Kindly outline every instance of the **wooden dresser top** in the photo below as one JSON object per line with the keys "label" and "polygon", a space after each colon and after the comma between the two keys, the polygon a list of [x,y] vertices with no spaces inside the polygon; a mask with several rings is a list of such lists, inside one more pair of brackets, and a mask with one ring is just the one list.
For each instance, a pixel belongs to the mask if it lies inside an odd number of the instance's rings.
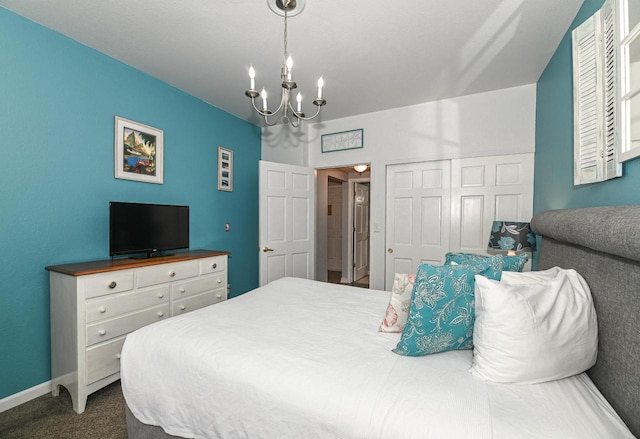
{"label": "wooden dresser top", "polygon": [[46,270],[52,271],[74,276],[80,276],[99,273],[150,266],[168,263],[226,255],[231,253],[227,251],[203,250],[191,250],[184,252],[178,252],[171,255],[140,259],[126,258],[102,260],[49,266],[45,267]]}

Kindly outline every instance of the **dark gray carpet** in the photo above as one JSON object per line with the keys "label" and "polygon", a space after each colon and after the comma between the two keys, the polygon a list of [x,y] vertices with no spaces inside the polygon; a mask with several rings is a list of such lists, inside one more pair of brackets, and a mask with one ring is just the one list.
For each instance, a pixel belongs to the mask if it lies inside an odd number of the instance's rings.
{"label": "dark gray carpet", "polygon": [[79,415],[73,411],[71,399],[66,389],[62,388],[59,397],[54,397],[49,393],[0,414],[0,439],[38,439],[42,438],[81,439],[126,439],[125,404],[119,380],[110,385],[96,392],[89,396],[85,412]]}

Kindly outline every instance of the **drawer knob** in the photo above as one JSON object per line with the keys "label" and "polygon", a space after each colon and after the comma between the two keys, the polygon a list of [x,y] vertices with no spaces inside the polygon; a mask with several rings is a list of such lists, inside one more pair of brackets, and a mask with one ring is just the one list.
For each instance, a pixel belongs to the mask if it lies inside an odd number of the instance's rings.
{"label": "drawer knob", "polygon": [[217,283],[219,284],[223,282],[222,281],[221,279],[217,279]]}
{"label": "drawer knob", "polygon": [[104,313],[106,312],[106,308],[104,307],[100,307],[99,310],[100,313]]}
{"label": "drawer knob", "polygon": [[220,298],[218,299],[222,298],[222,295],[218,293],[217,296],[217,298]]}
{"label": "drawer knob", "polygon": [[180,293],[185,293],[186,289],[185,291],[185,288],[181,288],[179,289]]}
{"label": "drawer knob", "polygon": [[174,278],[176,274],[175,271],[171,271],[169,274],[169,276],[173,278],[173,276]]}
{"label": "drawer knob", "polygon": [[164,316],[164,313],[161,311],[160,310],[157,314],[158,318],[159,316],[160,318]]}
{"label": "drawer knob", "polygon": [[121,354],[119,353],[115,355],[115,358],[118,360],[120,360],[121,356]]}
{"label": "drawer knob", "polygon": [[111,289],[114,289],[117,285],[118,284],[114,281],[113,281],[107,286]]}
{"label": "drawer knob", "polygon": [[179,309],[181,310],[185,310],[187,308],[183,305],[180,305]]}
{"label": "drawer knob", "polygon": [[100,329],[102,330],[99,330],[98,334],[101,336],[102,336],[106,335],[106,331],[104,329]]}
{"label": "drawer knob", "polygon": [[158,298],[163,298],[164,296],[164,294],[162,293],[158,293]]}
{"label": "drawer knob", "polygon": [[212,266],[213,269],[217,268],[217,263],[213,263]]}

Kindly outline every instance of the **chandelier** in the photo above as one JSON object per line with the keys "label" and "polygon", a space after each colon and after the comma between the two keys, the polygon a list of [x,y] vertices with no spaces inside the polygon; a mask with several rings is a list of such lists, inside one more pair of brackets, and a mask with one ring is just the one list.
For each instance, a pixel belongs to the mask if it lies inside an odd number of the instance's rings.
{"label": "chandelier", "polygon": [[[297,89],[297,84],[292,78],[292,73],[293,61],[287,49],[287,18],[289,13],[296,8],[298,1],[303,5],[304,0],[268,0],[271,9],[279,15],[283,12],[284,20],[284,52],[283,63],[281,71],[282,91],[281,99],[278,108],[274,111],[270,110],[267,103],[267,91],[263,88],[261,92],[256,91],[255,80],[255,71],[252,65],[249,69],[250,87],[245,93],[251,100],[253,107],[257,113],[264,117],[265,124],[269,126],[277,125],[277,119],[272,122],[269,119],[270,116],[274,117],[282,111],[280,121],[284,124],[289,123],[296,128],[302,120],[311,120],[319,115],[321,107],[326,104],[326,100],[322,98],[322,89],[324,85],[322,76],[317,83],[317,98],[313,100],[313,104],[317,106],[315,115],[307,117],[302,110],[302,95],[298,93],[296,99],[298,106],[294,109],[290,99],[292,90]],[[256,106],[256,99],[259,95],[262,100],[262,110]],[[298,7],[298,13],[302,10]]]}

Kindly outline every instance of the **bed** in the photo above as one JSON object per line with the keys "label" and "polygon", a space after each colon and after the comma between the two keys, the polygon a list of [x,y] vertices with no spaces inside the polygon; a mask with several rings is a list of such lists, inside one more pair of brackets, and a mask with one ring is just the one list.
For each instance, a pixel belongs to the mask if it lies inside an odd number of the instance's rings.
{"label": "bed", "polygon": [[598,317],[598,360],[588,372],[538,384],[507,384],[481,380],[469,373],[473,350],[455,350],[421,357],[403,356],[393,352],[400,335],[377,331],[389,301],[389,293],[286,277],[226,302],[147,326],[126,337],[121,360],[122,387],[127,405],[127,424],[130,438],[369,438],[631,438],[640,432],[640,376],[635,365],[640,357],[640,333],[636,321],[640,311],[640,223],[640,206],[547,211],[533,218],[531,227],[543,237],[539,262],[540,270],[557,266],[579,271],[589,285]]}

